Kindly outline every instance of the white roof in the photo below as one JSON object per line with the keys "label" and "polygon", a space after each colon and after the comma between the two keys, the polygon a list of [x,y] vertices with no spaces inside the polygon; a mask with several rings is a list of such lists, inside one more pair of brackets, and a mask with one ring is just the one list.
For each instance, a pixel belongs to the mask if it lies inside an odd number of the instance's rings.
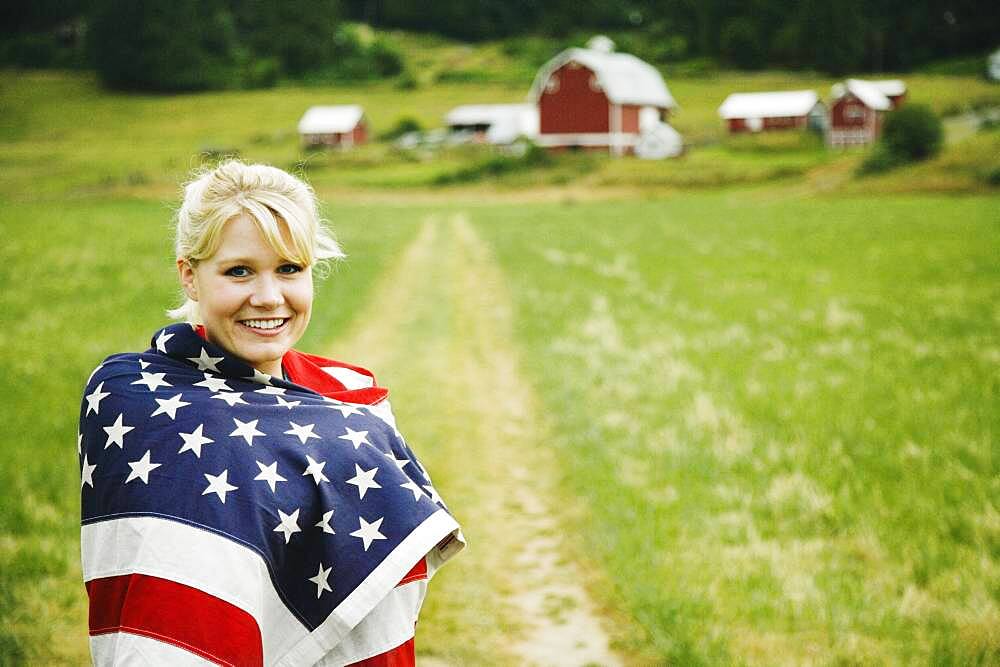
{"label": "white roof", "polygon": [[736,93],[729,95],[718,109],[719,116],[725,119],[789,117],[805,116],[815,107],[819,100],[818,96],[814,91],[808,90],[795,91],[751,93]]}
{"label": "white roof", "polygon": [[355,128],[362,118],[364,114],[363,108],[359,105],[338,105],[336,106],[313,106],[307,110],[298,123],[298,133],[303,134],[321,134],[349,132]]}
{"label": "white roof", "polygon": [[536,110],[535,104],[472,104],[455,107],[445,115],[445,123],[450,126],[461,125],[490,125]]}
{"label": "white roof", "polygon": [[892,97],[905,94],[907,89],[905,84],[902,80],[896,79],[891,80],[867,81],[880,90],[884,95]]}
{"label": "white roof", "polygon": [[874,82],[857,79],[848,79],[842,84],[835,84],[832,89],[833,96],[838,99],[843,97],[848,91],[870,108],[883,111],[891,109],[892,105],[886,93]]}
{"label": "white roof", "polygon": [[595,73],[599,83],[611,102],[622,104],[648,105],[663,108],[673,108],[677,106],[658,70],[651,65],[630,54],[598,51],[593,49],[571,48],[560,53],[543,66],[537,74],[528,97],[536,104],[551,74],[568,62],[574,61],[586,67]]}

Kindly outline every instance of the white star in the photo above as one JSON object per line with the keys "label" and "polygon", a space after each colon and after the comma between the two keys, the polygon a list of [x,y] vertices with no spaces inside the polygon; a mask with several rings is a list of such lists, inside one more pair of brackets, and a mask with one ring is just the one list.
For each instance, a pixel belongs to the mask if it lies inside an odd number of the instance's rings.
{"label": "white star", "polygon": [[82,434],[78,433],[78,437],[77,450],[78,456],[81,454],[82,450]]}
{"label": "white star", "polygon": [[155,342],[157,349],[165,355],[167,351],[165,345],[168,340],[174,336],[174,334],[167,334],[165,330],[160,333]]}
{"label": "white star", "polygon": [[199,386],[208,388],[211,392],[218,392],[223,390],[228,391],[233,391],[226,383],[225,379],[220,377],[214,376],[208,373],[204,373],[204,380],[194,384],[194,386]]}
{"label": "white star", "polygon": [[420,499],[424,494],[423,492],[417,484],[411,480],[398,486],[405,488],[409,490],[413,493],[415,501]]}
{"label": "white star", "polygon": [[301,405],[301,401],[287,401],[281,396],[277,396],[277,405],[288,408],[290,410],[294,407]]}
{"label": "white star", "polygon": [[432,485],[423,485],[423,488],[427,490],[430,495],[431,501],[439,504],[442,500],[438,493]]}
{"label": "white star", "polygon": [[322,471],[326,463],[325,461],[315,461],[311,456],[307,455],[306,457],[309,462],[309,464],[303,473],[303,476],[312,475],[317,487],[321,481],[329,482],[329,480]]}
{"label": "white star", "polygon": [[266,467],[261,461],[256,461],[261,472],[253,479],[267,482],[273,493],[276,491],[276,483],[288,481],[277,472],[277,461]]}
{"label": "white star", "polygon": [[164,380],[166,373],[151,373],[140,371],[141,379],[130,383],[133,385],[138,385],[142,384],[147,386],[150,391],[155,391],[160,386],[173,386]]}
{"label": "white star", "polygon": [[335,510],[329,510],[323,514],[321,521],[317,522],[314,526],[321,528],[324,533],[331,534],[335,534],[335,532],[329,524],[330,521]]}
{"label": "white star", "polygon": [[213,395],[211,398],[225,401],[231,408],[236,404],[247,404],[247,402],[241,398],[243,392],[230,392],[224,391]]}
{"label": "white star", "polygon": [[368,431],[355,431],[349,427],[345,427],[346,429],[344,435],[339,436],[339,439],[344,439],[349,441],[354,445],[355,451],[359,448],[361,444],[371,444],[367,438]]}
{"label": "white star", "polygon": [[294,512],[289,515],[284,513],[281,509],[278,510],[280,521],[279,525],[274,528],[274,532],[283,532],[285,539],[287,545],[293,533],[302,532],[297,523],[299,511],[298,507]]}
{"label": "white star", "polygon": [[248,376],[243,379],[245,379],[262,384],[269,385],[272,379],[270,375],[261,372],[254,367],[252,376]]}
{"label": "white star", "polygon": [[358,464],[355,464],[356,472],[356,476],[346,481],[348,484],[352,484],[358,487],[359,495],[359,499],[363,499],[368,489],[375,488],[383,488],[373,479],[378,470],[378,466],[368,471],[363,471]]}
{"label": "white star", "polygon": [[123,450],[123,443],[124,435],[135,428],[131,426],[127,426],[123,424],[123,412],[117,418],[114,424],[109,427],[103,427],[107,434],[107,440],[105,445],[105,449],[114,444],[118,445]]}
{"label": "white star", "polygon": [[220,474],[215,476],[208,474],[204,474],[205,478],[210,482],[201,495],[206,495],[210,493],[216,493],[223,504],[226,502],[226,494],[239,488],[229,484],[227,480],[228,474],[228,470],[224,469]]}
{"label": "white star", "polygon": [[212,443],[215,441],[203,436],[203,424],[199,424],[197,428],[191,433],[178,433],[183,440],[185,442],[178,452],[178,454],[188,451],[193,451],[198,458],[200,458],[202,445]]}
{"label": "white star", "polygon": [[167,414],[172,420],[176,420],[176,411],[180,408],[191,404],[181,400],[183,394],[179,393],[169,399],[154,399],[160,406],[149,416],[152,417],[161,414]]}
{"label": "white star", "polygon": [[211,371],[216,373],[220,372],[216,364],[224,359],[224,357],[210,357],[207,352],[207,350],[203,347],[198,358],[188,358],[188,360],[196,364],[200,371]]}
{"label": "white star", "polygon": [[372,523],[368,523],[363,517],[359,517],[360,524],[360,528],[349,535],[363,539],[364,550],[367,551],[373,541],[387,539],[386,536],[380,533],[379,529],[384,517],[381,517]]}
{"label": "white star", "polygon": [[395,457],[394,453],[390,452],[384,454],[387,458],[394,462],[397,467],[402,471],[403,468],[411,462],[409,458],[404,458],[400,459]]}
{"label": "white star", "polygon": [[86,415],[90,415],[91,409],[95,414],[99,414],[99,403],[105,398],[110,395],[110,392],[103,392],[103,381],[97,385],[93,392],[85,397],[88,403]]}
{"label": "white star", "polygon": [[234,418],[237,427],[233,432],[228,435],[232,436],[243,437],[249,446],[253,445],[252,439],[257,436],[264,436],[266,434],[255,429],[259,420],[254,420],[246,422],[242,422],[241,420]]}
{"label": "white star", "polygon": [[274,395],[283,395],[287,391],[283,388],[270,386],[267,386],[256,390],[255,389],[255,393],[258,393]]}
{"label": "white star", "polygon": [[81,491],[85,485],[89,485],[93,488],[94,486],[92,474],[96,469],[96,464],[89,464],[87,456],[85,453],[82,466]]}
{"label": "white star", "polygon": [[150,362],[145,361],[141,359],[139,360],[140,368],[143,370],[148,367]]}
{"label": "white star", "polygon": [[356,407],[352,405],[346,404],[335,404],[328,406],[332,409],[340,411],[344,418],[348,417],[351,415],[355,414],[359,415],[363,413]]}
{"label": "white star", "polygon": [[326,591],[333,592],[328,583],[329,576],[332,571],[332,568],[324,568],[322,563],[320,563],[318,573],[313,577],[307,580],[314,583],[317,585],[317,599],[321,596],[322,592]]}
{"label": "white star", "polygon": [[132,470],[125,481],[126,484],[135,479],[141,479],[142,482],[148,485],[148,476],[150,472],[163,464],[150,462],[150,452],[148,449],[144,456],[138,461],[128,463]]}
{"label": "white star", "polygon": [[313,433],[314,424],[299,425],[290,421],[289,423],[291,428],[283,433],[298,436],[302,444],[305,444],[309,438],[321,439]]}

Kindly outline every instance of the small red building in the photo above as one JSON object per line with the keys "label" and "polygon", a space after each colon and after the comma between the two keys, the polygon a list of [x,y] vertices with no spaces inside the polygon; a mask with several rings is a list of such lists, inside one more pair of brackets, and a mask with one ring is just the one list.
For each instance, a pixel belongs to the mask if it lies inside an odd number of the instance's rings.
{"label": "small red building", "polygon": [[774,130],[797,129],[820,125],[825,114],[825,108],[814,91],[802,90],[796,91],[749,93],[735,93],[728,96],[718,110],[720,117],[725,120],[730,133],[757,132]]}
{"label": "small red building", "polygon": [[841,84],[836,84],[833,88],[833,100],[830,106],[827,144],[833,147],[841,147],[872,144],[879,138],[885,114],[905,102],[906,88],[902,81],[895,80],[885,81],[867,81],[856,79],[849,79]]}
{"label": "small red building", "polygon": [[298,129],[304,146],[311,147],[321,146],[347,148],[366,143],[368,135],[368,124],[361,105],[340,105],[338,106],[314,106],[309,108],[299,121]]}
{"label": "small red building", "polygon": [[539,122],[538,144],[553,149],[576,148],[607,150],[616,155],[632,154],[643,131],[665,120],[672,109],[677,106],[660,74],[654,67],[632,55],[612,52],[613,44],[608,38],[597,37],[590,41],[587,48],[570,48],[560,53],[541,68],[535,79],[529,97],[538,106]]}

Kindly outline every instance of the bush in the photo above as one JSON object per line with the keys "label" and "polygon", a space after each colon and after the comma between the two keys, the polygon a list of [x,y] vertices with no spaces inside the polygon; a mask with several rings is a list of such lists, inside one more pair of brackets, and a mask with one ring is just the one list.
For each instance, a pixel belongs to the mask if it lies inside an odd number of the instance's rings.
{"label": "bush", "polygon": [[943,142],[943,129],[941,121],[928,107],[917,104],[910,104],[888,114],[883,129],[881,142],[886,150],[904,162],[918,161],[934,156],[939,152]]}
{"label": "bush", "polygon": [[406,116],[398,119],[393,127],[387,131],[379,135],[378,139],[382,141],[391,141],[405,134],[412,132],[419,132],[423,130],[421,123],[416,119],[410,116]]}

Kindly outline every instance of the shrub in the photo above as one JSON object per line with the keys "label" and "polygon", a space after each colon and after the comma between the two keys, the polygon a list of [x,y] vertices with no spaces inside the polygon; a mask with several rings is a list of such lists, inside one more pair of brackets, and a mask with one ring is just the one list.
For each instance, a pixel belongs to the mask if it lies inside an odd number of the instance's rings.
{"label": "shrub", "polygon": [[934,156],[939,152],[943,142],[943,130],[941,121],[928,107],[918,104],[909,104],[889,114],[884,124],[881,142],[885,149],[903,162],[919,161]]}
{"label": "shrub", "polygon": [[378,139],[382,141],[391,141],[405,134],[412,132],[419,132],[423,130],[421,123],[416,119],[410,116],[406,116],[398,119],[393,127],[378,136]]}

